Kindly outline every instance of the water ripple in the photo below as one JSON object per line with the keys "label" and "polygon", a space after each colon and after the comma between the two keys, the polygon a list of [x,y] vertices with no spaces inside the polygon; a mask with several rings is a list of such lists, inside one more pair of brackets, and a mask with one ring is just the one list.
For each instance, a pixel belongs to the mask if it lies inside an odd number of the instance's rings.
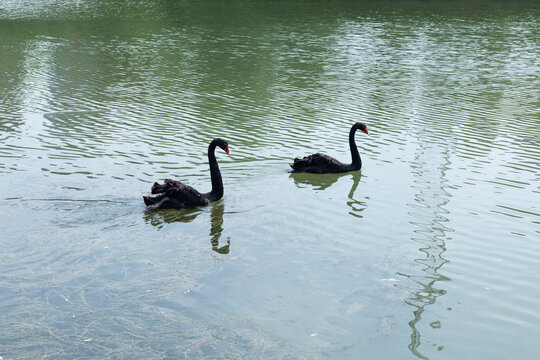
{"label": "water ripple", "polygon": [[[476,346],[486,339],[516,339],[520,352],[533,342],[540,314],[535,308],[539,213],[540,133],[538,127],[538,54],[536,10],[505,7],[463,11],[463,4],[403,4],[373,8],[365,2],[307,7],[302,4],[252,3],[203,4],[128,1],[113,6],[102,1],[6,1],[0,12],[4,72],[0,80],[0,166],[4,263],[0,278],[3,338],[9,338],[1,356],[40,357],[45,347],[51,357],[122,357],[139,348],[138,357],[181,356],[282,358],[293,354],[313,359],[327,354],[355,358],[375,347],[395,352],[380,358],[408,357],[397,346],[420,358],[452,357],[473,358],[484,350],[496,353],[500,346]],[[226,190],[223,201],[196,211],[146,214],[141,199],[153,181],[173,177],[204,191],[210,187],[206,149],[212,137],[227,138],[232,156],[216,151]],[[356,135],[363,162],[362,172],[326,176],[286,173],[291,159],[319,151],[349,161],[348,130],[357,120],[366,123],[372,136]],[[388,333],[407,340],[388,347]]]}

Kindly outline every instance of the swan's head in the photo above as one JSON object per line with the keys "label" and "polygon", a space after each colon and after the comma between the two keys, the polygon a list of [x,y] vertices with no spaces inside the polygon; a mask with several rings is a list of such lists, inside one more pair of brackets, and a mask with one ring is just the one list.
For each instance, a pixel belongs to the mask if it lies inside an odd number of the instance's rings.
{"label": "swan's head", "polygon": [[370,135],[367,128],[365,124],[358,122],[354,125],[354,128],[359,129],[368,135]]}
{"label": "swan's head", "polygon": [[212,141],[215,145],[219,147],[223,150],[229,155],[230,155],[227,141],[225,139],[219,138],[217,138]]}

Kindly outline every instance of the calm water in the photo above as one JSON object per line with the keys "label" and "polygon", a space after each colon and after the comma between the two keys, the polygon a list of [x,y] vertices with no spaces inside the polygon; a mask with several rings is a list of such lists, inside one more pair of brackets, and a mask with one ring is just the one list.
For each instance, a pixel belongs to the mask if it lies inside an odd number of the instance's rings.
{"label": "calm water", "polygon": [[[415,2],[320,2],[204,1],[111,2],[96,0],[0,1],[0,355],[1,359],[175,359],[179,358],[232,359],[540,359],[540,99],[540,5],[536,2]],[[232,157],[217,152],[226,191],[223,200],[202,209],[145,213],[142,198],[156,179],[176,178],[207,192],[210,187],[206,150],[209,141],[218,135],[229,140]],[[355,121],[365,121],[372,136],[356,135],[364,165],[362,171],[338,175],[288,174],[291,158],[320,151],[348,161],[347,131]]]}

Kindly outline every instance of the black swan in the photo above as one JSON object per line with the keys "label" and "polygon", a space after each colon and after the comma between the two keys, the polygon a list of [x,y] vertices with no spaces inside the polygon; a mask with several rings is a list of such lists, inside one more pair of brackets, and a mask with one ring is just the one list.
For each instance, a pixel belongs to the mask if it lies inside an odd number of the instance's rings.
{"label": "black swan", "polygon": [[369,135],[367,128],[363,123],[357,122],[351,128],[349,135],[349,141],[352,158],[352,164],[345,164],[332,157],[324,154],[318,153],[301,158],[295,158],[293,163],[288,165],[292,167],[292,172],[323,173],[338,173],[359,170],[362,165],[361,159],[356,145],[354,136],[357,129],[361,130],[365,133]]}
{"label": "black swan", "polygon": [[151,189],[151,194],[160,194],[154,197],[143,196],[144,201],[147,206],[147,210],[171,208],[190,208],[207,205],[222,198],[223,196],[223,186],[221,174],[214,154],[216,146],[220,147],[229,155],[229,150],[227,141],[220,138],[216,138],[210,142],[208,149],[208,156],[211,178],[212,190],[204,195],[192,187],[184,184],[182,182],[168,179],[162,184],[154,183]]}

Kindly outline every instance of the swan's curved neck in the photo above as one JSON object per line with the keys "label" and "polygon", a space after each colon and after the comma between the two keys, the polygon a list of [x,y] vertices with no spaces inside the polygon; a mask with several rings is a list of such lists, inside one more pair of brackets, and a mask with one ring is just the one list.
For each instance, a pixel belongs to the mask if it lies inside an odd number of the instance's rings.
{"label": "swan's curved neck", "polygon": [[210,143],[208,150],[208,156],[210,171],[212,188],[211,192],[204,195],[212,202],[218,200],[223,197],[223,186],[222,179],[220,171],[215,155],[215,150],[216,146],[214,143]]}
{"label": "swan's curved neck", "polygon": [[353,126],[350,131],[349,136],[349,141],[352,160],[351,166],[351,170],[357,170],[361,168],[362,164],[361,160],[355,141],[355,133],[357,129],[357,128]]}

